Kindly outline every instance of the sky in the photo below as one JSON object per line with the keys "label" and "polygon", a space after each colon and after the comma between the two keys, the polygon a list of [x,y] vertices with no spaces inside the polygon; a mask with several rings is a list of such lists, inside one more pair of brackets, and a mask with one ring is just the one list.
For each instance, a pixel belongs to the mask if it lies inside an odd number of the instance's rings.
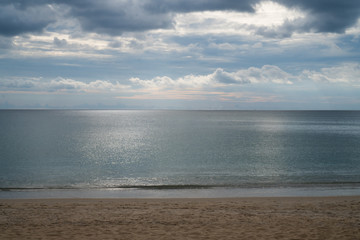
{"label": "sky", "polygon": [[64,109],[181,109],[252,110],[360,110],[360,0],[241,0],[71,0],[0,0],[0,109],[14,108],[19,109],[47,108]]}

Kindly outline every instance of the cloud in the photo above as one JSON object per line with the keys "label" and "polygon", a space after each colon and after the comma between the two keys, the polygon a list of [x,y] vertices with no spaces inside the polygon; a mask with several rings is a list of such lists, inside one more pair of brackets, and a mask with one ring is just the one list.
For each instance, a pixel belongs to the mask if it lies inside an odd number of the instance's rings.
{"label": "cloud", "polygon": [[[75,0],[71,1],[67,0],[59,1],[70,6],[71,11],[71,15],[79,20],[84,30],[101,33],[106,33],[112,35],[119,35],[128,31],[133,32],[150,30],[155,29],[167,29],[173,26],[174,17],[179,13],[185,13],[211,11],[225,11],[249,13],[256,13],[258,4],[268,2],[263,0],[244,0],[240,1],[226,0],[174,0],[170,1],[164,0],[125,0],[121,1],[109,0],[102,1],[88,0]],[[356,0],[338,1],[340,0],[320,0],[316,1],[310,0],[299,1],[285,0],[272,0],[292,9],[299,9],[306,13],[306,17],[293,19],[289,18],[281,27],[277,28],[276,32],[264,29],[260,29],[258,33],[263,32],[263,36],[281,36],[285,37],[289,36],[294,32],[332,32],[341,33],[356,23],[360,15],[360,2]]]}
{"label": "cloud", "polygon": [[125,32],[136,32],[154,29],[164,29],[172,27],[172,15],[167,13],[162,14],[149,12],[143,6],[143,1],[131,0],[125,0],[121,1],[109,0],[100,1],[90,0],[82,0],[66,1],[64,0],[60,2],[70,6],[70,15],[75,18],[78,19],[83,29],[90,32],[103,33],[111,35],[120,35]]}
{"label": "cloud", "polygon": [[251,0],[237,1],[227,0],[223,1],[219,0],[201,0],[197,1],[183,0],[166,1],[164,0],[125,0],[121,1],[111,0],[98,1],[94,0],[55,0],[29,1],[16,0],[12,1],[3,1],[0,5],[1,20],[0,29],[0,34],[9,36],[13,36],[31,32],[40,32],[51,23],[56,20],[54,16],[60,17],[57,22],[63,22],[63,18],[72,18],[79,22],[84,31],[112,35],[112,36],[121,35],[125,32],[140,32],[157,29],[168,29],[174,26],[175,16],[179,13],[185,13],[205,11],[232,11],[253,13],[255,10],[255,5],[261,0]]}
{"label": "cloud", "polygon": [[332,83],[342,83],[360,86],[360,64],[358,63],[346,63],[348,64],[343,64],[339,66],[337,66],[325,68],[320,69],[320,71],[312,71],[306,70],[302,72],[303,77],[315,82]]}
{"label": "cloud", "polygon": [[[356,87],[360,87],[360,64],[356,63],[349,63],[327,68],[323,68],[319,71],[315,71],[305,70],[296,75],[286,72],[277,66],[269,65],[265,65],[260,68],[252,67],[245,69],[241,69],[234,72],[228,72],[220,68],[216,69],[213,73],[206,75],[188,75],[174,79],[167,76],[159,76],[152,79],[146,80],[138,78],[131,78],[129,79],[132,84],[132,89],[141,88],[150,91],[159,91],[163,90],[165,92],[177,90],[192,91],[203,89],[221,89],[234,87],[244,85],[254,86],[256,85],[260,86],[265,84],[267,86],[285,85],[289,86],[299,84],[307,81],[319,83],[346,84]],[[230,88],[228,92],[233,92]]]}
{"label": "cloud", "polygon": [[297,7],[302,9],[308,13],[308,17],[306,21],[297,24],[297,27],[304,31],[326,32],[330,32],[343,33],[346,28],[350,27],[355,24],[360,16],[360,2],[357,0],[348,0],[344,1],[336,0],[304,0],[300,1],[284,0],[277,0],[278,2],[283,4],[289,7]]}
{"label": "cloud", "polygon": [[101,80],[97,80],[87,83],[84,82],[71,79],[64,78],[58,77],[58,78],[46,83],[43,83],[41,87],[45,89],[47,91],[68,91],[96,93],[97,92],[108,92],[119,91],[123,90],[127,88],[127,86],[123,85],[118,82],[114,83],[112,83],[108,81]]}
{"label": "cloud", "polygon": [[234,72],[227,72],[220,68],[216,69],[213,73],[206,75],[188,75],[175,79],[165,76],[159,77],[159,76],[149,80],[144,80],[137,78],[131,78],[130,81],[134,84],[145,88],[154,89],[163,89],[178,88],[197,89],[207,87],[219,87],[229,85],[235,85],[264,83],[285,84],[292,84],[293,80],[298,79],[294,76],[285,72],[276,66],[266,65],[261,68],[252,67]]}
{"label": "cloud", "polygon": [[55,36],[53,42],[56,47],[60,47],[61,48],[66,46],[67,44],[67,40],[65,39],[60,39],[56,37]]}
{"label": "cloud", "polygon": [[173,79],[169,77],[165,76],[160,77],[160,76],[154,78],[149,80],[143,80],[139,78],[131,78],[129,79],[132,84],[142,87],[150,89],[162,89],[185,88],[202,88],[206,86],[209,86],[214,84],[214,80],[212,76],[214,74],[209,74],[211,75],[187,75],[183,77],[177,79]]}
{"label": "cloud", "polygon": [[[101,2],[92,0],[78,1],[66,1],[61,1],[71,7],[70,14],[80,22],[83,29],[90,32],[105,33],[111,35],[120,35],[125,32],[136,32],[157,29],[168,29],[174,26],[176,17],[180,14],[187,13],[225,11],[231,12],[250,13],[249,17],[262,10],[258,8],[260,5],[269,4],[269,1],[259,0],[246,0],[242,1],[222,0],[201,0],[197,1],[187,0],[175,0],[171,1],[163,0],[126,0],[122,1],[106,0]],[[289,37],[295,32],[328,32],[341,33],[355,24],[360,16],[360,2],[356,0],[341,1],[335,0],[322,0],[316,1],[308,0],[302,1],[280,0],[273,0],[273,1],[293,10],[300,10],[305,14],[300,17],[288,17],[281,26],[269,26],[256,28],[255,33],[267,37],[275,37],[280,38]],[[212,22],[207,22],[206,27],[210,29],[214,27]],[[272,15],[273,21],[276,21],[276,16]],[[261,21],[262,18],[257,17],[257,22]],[[263,17],[268,16],[261,13]]]}
{"label": "cloud", "polygon": [[[14,36],[26,33],[40,32],[57,20],[59,24],[66,18],[71,18],[79,22],[84,31],[114,36],[121,35],[125,32],[140,32],[157,29],[168,29],[174,27],[175,18],[178,14],[211,11],[220,11],[237,12],[254,14],[259,11],[258,6],[270,2],[263,0],[244,0],[240,1],[226,0],[169,0],[105,0],[101,1],[93,0],[38,0],[34,1],[16,0],[3,0],[0,4],[0,35],[7,36]],[[306,17],[293,19],[289,18],[281,27],[261,27],[256,33],[269,37],[287,37],[296,32],[329,32],[342,33],[348,28],[355,25],[360,15],[360,2],[356,0],[341,1],[337,0],[306,0],[302,1],[282,0],[272,0],[275,2],[292,9],[299,9],[305,13]],[[211,22],[207,27],[212,29]]]}
{"label": "cloud", "polygon": [[0,4],[0,35],[7,36],[14,36],[19,35],[24,33],[35,32],[41,32],[46,26],[55,21],[55,20],[52,8],[48,5],[40,5],[43,1],[38,2],[38,4],[31,4],[27,2],[34,2],[32,1],[18,1],[2,1]]}
{"label": "cloud", "polygon": [[14,45],[11,37],[4,37],[0,36],[0,49],[9,49],[13,47]]}
{"label": "cloud", "polygon": [[261,0],[244,0],[240,1],[226,0],[196,0],[198,1],[190,0],[174,0],[170,1],[166,0],[150,0],[146,1],[144,6],[146,10],[156,13],[177,12],[185,12],[208,11],[212,11],[227,10],[245,12],[254,12],[254,5]]}
{"label": "cloud", "polygon": [[276,38],[284,38],[289,37],[294,33],[305,33],[309,32],[322,33],[344,33],[349,28],[356,24],[360,16],[360,1],[354,0],[341,1],[337,0],[319,0],[315,1],[311,0],[298,1],[286,0],[273,0],[291,9],[298,9],[305,13],[305,16],[286,20],[281,26],[271,27],[261,27],[255,31],[256,33],[265,37]]}
{"label": "cloud", "polygon": [[[297,78],[290,74],[285,72],[276,66],[270,65],[265,65],[261,68],[251,67],[247,69],[240,70],[236,72],[232,73],[228,73],[221,71],[217,70],[215,73],[216,75],[220,76],[217,79],[218,81],[226,83],[235,83],[239,84],[248,83],[264,83],[287,84],[292,84],[292,81]],[[216,74],[217,73],[222,73],[220,74]]]}
{"label": "cloud", "polygon": [[269,65],[265,65],[260,68],[252,67],[232,72],[228,72],[220,68],[216,69],[214,72],[207,75],[196,75],[190,74],[174,79],[167,76],[160,76],[147,80],[134,77],[129,79],[129,84],[125,85],[118,82],[112,82],[104,80],[98,80],[86,82],[60,77],[54,79],[46,80],[42,78],[25,78],[18,77],[4,78],[0,79],[0,89],[8,91],[32,91],[55,92],[111,92],[126,91],[133,93],[142,89],[150,91],[176,91],[184,90],[191,91],[196,91],[200,89],[221,89],[234,86],[249,85],[260,85],[264,84],[281,85],[290,85],[306,81],[310,81],[319,83],[348,84],[354,86],[360,86],[360,63],[347,63],[340,65],[321,69],[317,71],[304,70],[299,75],[294,75],[286,72],[277,66]]}
{"label": "cloud", "polygon": [[156,29],[168,29],[173,27],[174,23],[174,16],[178,13],[204,11],[216,11],[227,10],[245,12],[254,12],[254,5],[261,0],[245,0],[241,1],[223,0],[201,0],[197,1],[183,0],[166,1],[164,0],[105,0],[101,1],[95,0],[37,0],[33,1],[17,0],[5,0],[0,2],[0,34],[6,36],[14,36],[32,32],[41,32],[51,23],[55,22],[55,15],[63,19],[58,19],[59,23],[65,18],[72,18],[78,21],[84,31],[110,35],[114,36],[123,34],[125,32],[139,32]]}
{"label": "cloud", "polygon": [[[348,89],[349,85],[355,89],[354,91],[344,91],[350,95],[345,98],[350,105],[357,101],[356,89],[360,87],[360,64],[356,63],[349,63],[322,69],[319,71],[314,71],[306,70],[297,74],[291,74],[276,66],[270,65],[265,65],[260,68],[252,67],[231,72],[226,71],[220,68],[207,75],[188,75],[177,78],[172,78],[167,76],[157,77],[147,80],[143,80],[139,78],[130,78],[131,86],[126,93],[115,98],[123,100],[149,101],[172,100],[182,100],[185,105],[190,103],[190,108],[197,105],[195,101],[210,103],[226,104],[239,103],[243,104],[246,103],[257,104],[255,103],[278,104],[297,105],[301,109],[314,106],[314,101],[319,101],[320,106],[326,106],[331,102],[335,104],[340,104],[335,100],[340,98],[336,92],[339,89]],[[277,105],[271,105],[272,108]],[[211,104],[206,107],[215,105]]]}
{"label": "cloud", "polygon": [[229,73],[220,68],[218,68],[212,75],[212,77],[215,81],[227,84],[236,84],[245,83],[249,83],[251,82],[247,80],[249,79],[242,79],[242,78],[237,76],[236,73]]}
{"label": "cloud", "polygon": [[51,92],[74,93],[84,92],[89,93],[118,92],[128,88],[128,86],[120,84],[119,82],[114,83],[107,81],[102,80],[98,80],[92,81],[88,83],[67,78],[58,77],[58,78],[47,81],[41,78],[26,78],[12,77],[14,78],[0,79],[0,87],[4,92],[8,91],[35,92]]}
{"label": "cloud", "polygon": [[4,79],[0,79],[0,86],[2,89],[11,90],[24,90],[31,89],[35,87],[37,82],[38,82],[39,78],[24,78],[14,77],[12,78]]}
{"label": "cloud", "polygon": [[[156,105],[156,101],[175,101],[187,108],[201,108],[213,107],[213,103],[226,108],[239,108],[230,104],[237,103],[283,103],[289,104],[297,102],[301,104],[307,102],[311,106],[316,99],[326,103],[332,101],[337,104],[336,100],[346,95],[346,101],[357,109],[358,97],[357,91],[360,87],[360,63],[345,63],[334,67],[323,68],[318,71],[305,70],[297,74],[291,74],[274,65],[265,65],[259,68],[252,67],[235,71],[229,71],[219,68],[208,74],[200,75],[189,74],[178,78],[173,78],[166,76],[160,76],[150,79],[130,78],[126,85],[104,80],[96,80],[88,82],[60,77],[53,79],[17,77],[7,78],[0,78],[0,93],[9,98],[17,96],[28,96],[35,99],[42,95],[51,96],[58,101],[62,101],[65,95],[71,98],[91,99],[98,103],[100,95],[101,101],[129,103],[144,107],[151,103]],[[45,104],[49,98],[45,98]]]}

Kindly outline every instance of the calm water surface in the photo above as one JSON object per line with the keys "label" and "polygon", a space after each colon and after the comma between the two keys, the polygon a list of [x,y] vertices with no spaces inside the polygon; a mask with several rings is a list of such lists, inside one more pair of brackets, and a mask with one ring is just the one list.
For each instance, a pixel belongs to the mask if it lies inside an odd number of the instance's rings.
{"label": "calm water surface", "polygon": [[0,118],[0,187],[3,191],[17,189],[125,189],[129,188],[174,189],[242,188],[314,187],[336,185],[356,185],[360,183],[360,111],[153,111],[53,110],[1,110]]}

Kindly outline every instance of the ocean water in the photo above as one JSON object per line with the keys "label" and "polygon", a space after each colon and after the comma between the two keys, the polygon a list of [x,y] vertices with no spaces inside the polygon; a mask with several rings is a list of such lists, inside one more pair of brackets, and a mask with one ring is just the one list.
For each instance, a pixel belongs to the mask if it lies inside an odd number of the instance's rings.
{"label": "ocean water", "polygon": [[351,193],[360,194],[360,111],[203,111],[89,110],[0,110],[0,196],[12,192],[33,191],[37,192],[55,190],[61,191],[70,190],[74,194],[86,191],[102,192],[116,191],[116,196],[149,191],[166,193],[173,192],[188,193],[201,192],[205,194],[215,188],[219,193],[231,196],[234,191],[238,193],[249,191],[278,193],[286,189],[308,189],[312,193],[316,189],[351,189]]}

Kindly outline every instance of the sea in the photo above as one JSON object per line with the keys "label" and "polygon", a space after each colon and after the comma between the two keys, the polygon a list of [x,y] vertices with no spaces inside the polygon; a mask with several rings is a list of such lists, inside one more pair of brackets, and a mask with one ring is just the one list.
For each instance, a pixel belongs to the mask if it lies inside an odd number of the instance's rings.
{"label": "sea", "polygon": [[116,198],[219,197],[278,196],[323,196],[360,195],[360,111],[199,111],[161,110],[0,110],[0,198]]}

